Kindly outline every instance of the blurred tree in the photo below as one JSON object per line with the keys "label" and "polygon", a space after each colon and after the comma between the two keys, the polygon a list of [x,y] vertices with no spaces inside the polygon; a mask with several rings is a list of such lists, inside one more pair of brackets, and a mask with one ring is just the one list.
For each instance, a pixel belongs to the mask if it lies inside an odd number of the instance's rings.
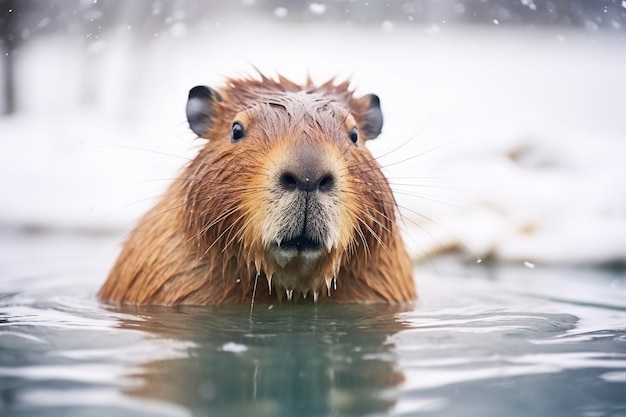
{"label": "blurred tree", "polygon": [[0,51],[2,55],[0,61],[2,78],[1,82],[2,100],[2,114],[12,114],[15,110],[14,72],[15,33],[16,22],[18,18],[19,11],[17,8],[17,0],[0,0]]}

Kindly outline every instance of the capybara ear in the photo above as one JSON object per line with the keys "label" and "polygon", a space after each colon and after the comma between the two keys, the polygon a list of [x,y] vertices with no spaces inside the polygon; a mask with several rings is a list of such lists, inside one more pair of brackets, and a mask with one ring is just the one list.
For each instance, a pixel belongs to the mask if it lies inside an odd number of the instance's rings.
{"label": "capybara ear", "polygon": [[368,139],[374,139],[381,133],[383,124],[383,117],[380,105],[380,100],[378,96],[374,94],[368,94],[360,99],[369,102],[367,110],[364,114],[363,125],[362,129]]}
{"label": "capybara ear", "polygon": [[196,86],[190,90],[186,108],[187,120],[192,131],[201,137],[205,135],[210,128],[212,123],[213,110],[213,106],[216,101],[222,101],[222,98],[216,90],[205,86]]}

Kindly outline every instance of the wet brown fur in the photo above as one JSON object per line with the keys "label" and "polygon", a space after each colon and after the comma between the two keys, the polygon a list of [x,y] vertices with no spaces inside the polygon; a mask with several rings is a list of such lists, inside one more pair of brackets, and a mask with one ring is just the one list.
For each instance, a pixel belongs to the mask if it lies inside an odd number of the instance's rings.
{"label": "wet brown fur", "polygon": [[[362,135],[357,147],[348,138],[349,123],[355,123],[362,132],[369,101],[354,96],[348,82],[335,83],[334,79],[316,87],[310,80],[302,86],[281,77],[273,79],[261,75],[259,79],[229,79],[219,92],[223,99],[214,103],[211,129],[203,137],[209,140],[168,190],[165,197],[147,213],[130,235],[99,294],[101,299],[112,303],[135,304],[222,304],[251,303],[253,294],[255,303],[271,303],[285,298],[285,289],[279,281],[268,282],[268,277],[288,276],[294,270],[293,301],[313,302],[313,292],[317,293],[316,301],[348,303],[404,303],[416,298],[411,264],[396,223],[396,205],[392,192],[377,163],[364,145],[367,138]],[[325,151],[325,161],[337,168],[342,206],[337,210],[341,219],[340,244],[326,254],[310,275],[302,276],[300,263],[293,261],[282,268],[268,258],[261,238],[264,217],[272,208],[272,191],[267,185],[277,160],[287,159],[285,153],[297,151],[303,140],[310,146]],[[243,118],[248,123],[259,125],[263,129],[250,129],[245,139],[235,145],[229,141],[234,118]]]}

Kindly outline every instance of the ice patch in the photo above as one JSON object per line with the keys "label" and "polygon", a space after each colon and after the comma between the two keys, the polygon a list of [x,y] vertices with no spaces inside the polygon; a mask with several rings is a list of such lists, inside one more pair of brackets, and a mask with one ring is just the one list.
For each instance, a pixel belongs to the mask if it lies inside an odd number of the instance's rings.
{"label": "ice patch", "polygon": [[221,350],[227,352],[237,353],[237,354],[245,352],[248,350],[248,347],[244,345],[232,342],[227,342],[229,343],[226,343],[222,346]]}

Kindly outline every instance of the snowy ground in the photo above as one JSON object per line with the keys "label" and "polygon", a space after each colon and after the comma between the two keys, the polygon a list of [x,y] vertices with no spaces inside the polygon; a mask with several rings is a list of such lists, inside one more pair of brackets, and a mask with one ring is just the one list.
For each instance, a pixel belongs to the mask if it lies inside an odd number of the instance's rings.
{"label": "snowy ground", "polygon": [[188,88],[198,84],[218,85],[225,76],[252,74],[254,66],[270,74],[279,72],[301,82],[308,74],[320,82],[331,76],[352,77],[359,93],[377,93],[381,98],[386,123],[381,137],[370,144],[395,188],[404,213],[408,244],[418,258],[456,248],[477,257],[529,263],[599,263],[626,259],[626,118],[623,102],[626,92],[626,41],[623,37],[558,30],[533,32],[499,28],[410,28],[387,23],[381,27],[299,25],[255,20],[236,25],[225,16],[224,23],[202,32],[177,26],[147,42],[139,42],[121,29],[99,39],[43,38],[27,42],[17,54],[19,113],[0,119],[0,225],[79,230],[110,230],[121,234],[145,211],[199,145],[185,124],[184,107]]}

